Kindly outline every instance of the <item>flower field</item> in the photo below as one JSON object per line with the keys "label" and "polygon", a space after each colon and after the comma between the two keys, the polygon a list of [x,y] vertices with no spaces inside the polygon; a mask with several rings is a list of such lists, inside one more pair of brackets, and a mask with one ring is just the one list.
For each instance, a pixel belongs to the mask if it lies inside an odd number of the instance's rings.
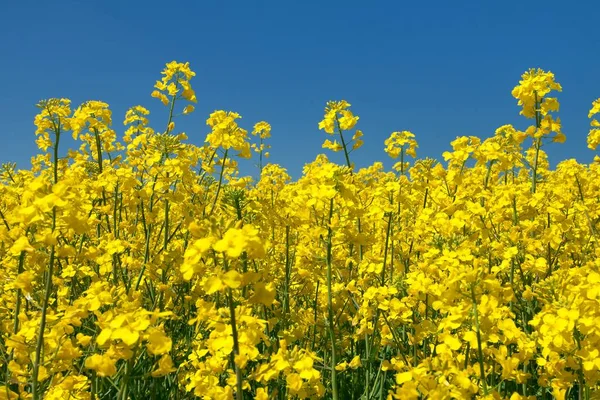
{"label": "flower field", "polygon": [[[203,146],[190,145],[176,123],[194,111],[193,73],[188,63],[168,62],[151,95],[156,106],[168,109],[168,120],[151,121],[148,108],[134,106],[124,115],[125,134],[117,134],[109,104],[93,100],[74,107],[68,99],[41,100],[35,121],[38,152],[28,170],[6,163],[0,172],[0,372],[0,400],[159,399],[333,399],[337,400],[406,399],[600,399],[600,158],[587,166],[568,159],[550,170],[544,147],[564,143],[556,94],[562,90],[552,73],[534,69],[525,72],[512,91],[517,106],[530,125],[524,132],[504,124],[490,138],[458,137],[440,161],[417,158],[418,136],[408,131],[393,132],[381,147],[396,163],[390,172],[379,162],[363,169],[354,168],[364,140],[370,140],[346,101],[329,101],[319,127],[324,133],[323,148],[343,155],[344,164],[335,164],[322,153],[305,166],[301,177],[293,182],[283,166],[267,163],[271,126],[263,120],[245,129],[237,112],[217,110],[206,121],[209,131]],[[600,98],[591,104],[588,146],[593,151],[600,143]],[[253,158],[261,175],[256,182],[240,173],[238,160]],[[60,141],[70,135],[81,147],[59,158]]]}

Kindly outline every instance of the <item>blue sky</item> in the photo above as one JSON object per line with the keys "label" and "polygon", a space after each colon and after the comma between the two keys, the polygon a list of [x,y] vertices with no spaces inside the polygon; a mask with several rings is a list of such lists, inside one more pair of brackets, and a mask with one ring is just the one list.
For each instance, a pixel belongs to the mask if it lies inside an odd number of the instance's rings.
{"label": "blue sky", "polygon": [[[240,112],[242,126],[251,130],[254,123],[264,119],[272,124],[272,161],[283,165],[297,178],[304,163],[313,161],[327,135],[317,129],[327,100],[346,99],[360,118],[358,126],[364,133],[365,146],[352,155],[358,167],[386,158],[382,144],[392,131],[411,130],[419,141],[418,155],[439,158],[455,137],[465,135],[490,136],[496,128],[509,122],[523,129],[527,124],[510,93],[524,71],[534,66],[553,71],[562,86],[560,115],[568,142],[547,148],[552,164],[569,157],[588,163],[594,155],[585,145],[589,122],[586,116],[592,101],[600,96],[600,37],[597,26],[600,11],[600,2],[443,1],[171,1],[60,0],[49,2],[26,0],[6,0],[0,14],[0,45],[2,86],[0,104],[2,119],[0,161],[17,161],[19,166],[28,167],[30,157],[36,152],[33,121],[36,101],[51,97],[69,97],[76,106],[86,100],[108,101],[114,113],[114,126],[121,134],[124,111],[132,105],[143,104],[153,112],[151,122],[158,130],[164,127],[165,119],[160,102],[149,95],[166,61],[189,61],[197,75],[192,82],[199,100],[195,113],[177,121],[193,143],[201,144],[208,130],[205,121],[211,111],[222,109]],[[331,158],[344,162],[339,154]]]}

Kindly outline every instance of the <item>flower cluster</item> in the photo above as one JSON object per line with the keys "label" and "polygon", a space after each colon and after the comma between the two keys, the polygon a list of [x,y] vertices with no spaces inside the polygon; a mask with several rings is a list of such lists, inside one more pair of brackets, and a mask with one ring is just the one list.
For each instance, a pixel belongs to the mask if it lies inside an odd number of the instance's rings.
{"label": "flower cluster", "polygon": [[[344,131],[352,130],[358,122],[359,117],[354,115],[349,109],[350,104],[344,100],[340,101],[332,101],[328,102],[325,111],[324,119],[319,124],[319,129],[324,130],[327,134],[332,135],[336,134],[340,136],[341,144],[335,138],[333,142],[327,138],[321,147],[337,152],[343,150],[346,155],[346,160],[349,165],[349,159],[347,155],[353,151],[359,148],[363,145],[363,140],[360,139],[363,135],[362,131],[356,130],[350,142],[346,143],[343,134]],[[351,143],[351,149],[348,148]]]}
{"label": "flower cluster", "polygon": [[[122,144],[117,136],[108,104],[91,100],[72,110],[68,99],[42,100],[34,121],[40,154],[32,158],[32,169],[19,169],[7,162],[0,169],[0,350],[0,399],[66,400],[119,399],[421,399],[481,398],[492,399],[592,399],[600,396],[600,163],[583,164],[567,159],[551,170],[544,149],[549,141],[562,142],[558,100],[547,95],[561,89],[551,73],[530,69],[513,92],[525,116],[536,122],[522,131],[506,123],[487,138],[457,137],[441,161],[416,158],[417,139],[410,131],[396,131],[384,143],[385,152],[398,163],[388,172],[381,161],[357,170],[350,157],[362,144],[359,120],[346,101],[329,102],[319,128],[337,138],[322,145],[345,156],[342,166],[320,153],[295,181],[280,164],[263,164],[272,127],[265,121],[256,122],[250,136],[235,112],[216,110],[207,120],[210,131],[201,147],[186,142],[187,134],[174,131],[176,119],[193,111],[192,72],[188,63],[168,63],[152,94],[171,109],[164,130],[151,128],[148,109],[138,105],[126,112]],[[258,155],[259,179],[241,175],[237,160],[254,156]],[[61,135],[70,133],[81,146],[58,158]],[[600,123],[593,118],[587,144],[593,150],[600,144]],[[600,113],[600,99],[593,102],[589,119]]]}

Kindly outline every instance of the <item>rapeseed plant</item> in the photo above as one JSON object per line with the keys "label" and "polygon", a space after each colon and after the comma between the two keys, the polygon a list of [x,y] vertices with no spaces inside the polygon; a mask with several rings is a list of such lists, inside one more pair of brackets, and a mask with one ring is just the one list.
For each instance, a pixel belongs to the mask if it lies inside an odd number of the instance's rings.
{"label": "rapeseed plant", "polygon": [[[319,128],[335,138],[324,141],[323,148],[343,153],[344,163],[339,166],[322,153],[304,167],[302,176],[293,182],[283,166],[267,163],[271,125],[258,120],[248,135],[237,112],[216,109],[205,121],[210,129],[202,146],[191,145],[175,123],[195,111],[196,95],[190,82],[195,75],[188,63],[168,62],[152,93],[168,111],[168,120],[151,125],[150,110],[138,104],[125,113],[125,132],[119,140],[108,103],[90,100],[73,109],[68,99],[41,100],[34,122],[40,154],[33,157],[30,170],[3,163],[0,173],[0,259],[4,270],[0,285],[0,399],[306,399],[448,399],[452,398],[527,399],[592,399],[600,396],[600,249],[597,243],[600,218],[600,162],[584,165],[568,159],[550,170],[544,147],[567,140],[561,128],[558,99],[551,94],[563,90],[551,72],[529,69],[512,92],[523,116],[534,121],[523,132],[508,124],[498,128],[490,138],[457,137],[441,161],[417,158],[418,137],[407,130],[392,132],[382,148],[397,163],[387,172],[380,161],[358,170],[352,162],[364,139],[359,120],[345,100],[328,102]],[[600,98],[592,103],[588,147],[594,151],[600,142]],[[259,180],[239,175],[238,160],[256,153]],[[58,157],[61,138],[68,133],[81,144],[62,158]]]}

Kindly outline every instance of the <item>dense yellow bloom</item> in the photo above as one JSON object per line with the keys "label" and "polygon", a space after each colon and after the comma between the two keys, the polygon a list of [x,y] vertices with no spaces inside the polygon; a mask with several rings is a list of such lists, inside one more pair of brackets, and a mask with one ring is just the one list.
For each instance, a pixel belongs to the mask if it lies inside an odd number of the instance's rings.
{"label": "dense yellow bloom", "polygon": [[70,126],[71,102],[69,99],[55,99],[43,100],[36,105],[41,110],[35,117],[34,122],[36,129],[35,133],[37,137],[36,144],[42,151],[46,151],[51,146],[53,142],[49,133],[53,133],[56,141],[56,136],[60,136],[61,132],[70,130]]}
{"label": "dense yellow bloom", "polygon": [[242,117],[237,113],[220,110],[212,113],[207,120],[207,125],[211,127],[212,131],[206,136],[206,142],[213,148],[222,148],[226,150],[232,149],[239,151],[239,155],[244,158],[248,158],[251,156],[250,149],[250,145],[247,139],[247,131],[237,125],[236,120]]}
{"label": "dense yellow bloom", "polygon": [[600,98],[593,101],[592,106],[588,114],[588,118],[592,118],[591,124],[591,128],[588,134],[587,140],[588,148],[595,150],[600,143],[600,122],[596,119],[592,119],[596,115],[596,114],[600,113]]}
{"label": "dense yellow bloom", "polygon": [[552,91],[562,91],[561,85],[555,81],[554,73],[546,72],[538,68],[539,69],[531,69],[524,73],[518,85],[513,89],[512,94],[518,101],[518,105],[522,107],[521,114],[528,118],[534,118],[538,110],[543,116],[547,115],[549,111],[558,111],[559,106],[556,99],[545,97]]}
{"label": "dense yellow bloom", "polygon": [[165,68],[162,72],[163,78],[155,83],[155,88],[158,89],[151,94],[159,99],[168,105],[169,101],[165,93],[173,97],[177,96],[179,94],[183,98],[192,102],[197,102],[196,97],[194,92],[191,88],[189,81],[196,75],[190,68],[188,63],[181,63],[174,61],[167,64]]}
{"label": "dense yellow bloom", "polygon": [[[394,159],[398,157],[403,150],[404,150],[406,154],[412,157],[416,157],[416,149],[418,146],[416,140],[412,139],[416,136],[414,134],[408,131],[404,131],[400,132],[393,132],[389,138],[385,140],[384,144],[386,145],[385,151],[388,155]],[[404,146],[408,146],[405,150]]]}
{"label": "dense yellow bloom", "polygon": [[[398,161],[389,172],[380,161],[356,170],[351,159],[363,143],[363,132],[355,128],[359,119],[346,101],[328,102],[319,128],[333,136],[322,147],[343,153],[346,162],[340,166],[321,153],[303,167],[301,176],[293,181],[284,166],[263,163],[272,127],[264,120],[255,124],[249,136],[239,114],[218,109],[206,121],[211,130],[201,147],[189,143],[176,118],[194,111],[195,94],[189,83],[194,74],[187,63],[170,62],[152,95],[171,107],[168,118],[156,130],[151,127],[149,109],[135,105],[125,113],[124,147],[119,144],[108,104],[91,100],[72,110],[68,99],[43,100],[34,121],[40,154],[34,156],[30,171],[8,163],[0,168],[0,258],[4,271],[0,284],[0,399],[34,398],[55,399],[171,398],[236,399],[304,398],[470,399],[596,398],[600,390],[600,270],[599,223],[600,163],[583,164],[567,159],[551,170],[544,146],[564,142],[558,100],[549,93],[562,90],[550,72],[528,70],[513,91],[525,116],[536,122],[522,131],[506,123],[488,137],[457,136],[441,162],[428,158],[407,162],[405,156],[416,158],[417,141],[410,131],[393,132],[384,143],[385,153]],[[588,146],[594,150],[600,144],[600,98],[592,103]],[[50,151],[69,130],[81,146],[58,159]],[[258,181],[241,173],[237,162],[255,153],[260,159]]]}
{"label": "dense yellow bloom", "polygon": [[338,144],[337,140],[331,141],[327,139],[324,143],[323,142],[322,148],[329,149],[335,152],[337,152],[343,150],[343,146],[339,143]]}
{"label": "dense yellow bloom", "polygon": [[346,162],[348,167],[353,167],[350,163],[349,154],[363,145],[363,140],[359,138],[363,136],[363,132],[357,129],[350,140],[344,138],[344,131],[348,131],[354,128],[360,118],[354,115],[349,109],[350,104],[344,100],[341,101],[329,101],[326,106],[324,118],[319,124],[319,129],[324,130],[327,134],[334,135],[339,135],[341,144],[336,140],[332,141],[328,139],[322,144],[322,148],[329,149],[335,152],[344,151]]}
{"label": "dense yellow bloom", "polygon": [[416,158],[416,148],[418,148],[417,140],[413,139],[415,135],[408,131],[402,131],[400,132],[393,132],[389,138],[385,140],[385,152],[393,159],[401,158],[400,162],[394,166],[394,169],[399,170],[403,172],[409,166],[404,160],[405,154],[414,158]]}
{"label": "dense yellow bloom", "polygon": [[319,124],[319,129],[323,129],[327,134],[333,134],[335,130],[339,128],[340,130],[344,131],[352,129],[358,121],[359,117],[353,115],[353,113],[349,110],[350,104],[344,100],[340,101],[331,101],[326,104],[324,119]]}
{"label": "dense yellow bloom", "polygon": [[264,121],[262,121],[254,125],[254,129],[252,133],[254,136],[258,135],[261,139],[265,139],[270,137],[271,129],[271,125]]}
{"label": "dense yellow bloom", "polygon": [[95,370],[99,377],[108,377],[112,376],[118,372],[115,365],[116,360],[111,360],[108,356],[104,355],[95,354],[88,358],[87,357],[85,364],[86,368]]}

